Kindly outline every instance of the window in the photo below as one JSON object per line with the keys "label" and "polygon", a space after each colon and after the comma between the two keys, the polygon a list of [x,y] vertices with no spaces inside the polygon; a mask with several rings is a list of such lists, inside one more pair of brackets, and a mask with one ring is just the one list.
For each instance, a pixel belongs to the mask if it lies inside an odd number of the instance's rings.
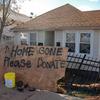
{"label": "window", "polygon": [[65,43],[65,47],[68,47],[69,50],[67,51],[71,52],[80,53],[92,55],[92,51],[93,45],[92,46],[93,41],[92,38],[93,34],[89,32],[80,32],[80,34],[77,30],[74,34],[74,32],[70,32],[65,34],[65,40],[64,38]]}
{"label": "window", "polygon": [[56,46],[61,46],[60,42],[56,42]]}
{"label": "window", "polygon": [[69,51],[70,52],[75,52],[75,33],[66,33],[66,41],[65,46],[69,48],[68,52]]}
{"label": "window", "polygon": [[36,45],[36,33],[30,33],[30,45]]}
{"label": "window", "polygon": [[89,54],[90,52],[90,42],[91,34],[89,33],[81,33],[80,36],[80,53],[85,53]]}

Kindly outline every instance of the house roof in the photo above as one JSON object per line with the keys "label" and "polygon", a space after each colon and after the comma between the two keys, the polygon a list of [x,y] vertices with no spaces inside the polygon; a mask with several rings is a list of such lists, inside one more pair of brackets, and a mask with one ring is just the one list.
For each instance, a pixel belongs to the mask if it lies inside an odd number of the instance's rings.
{"label": "house roof", "polygon": [[[9,17],[19,22],[25,22],[30,20],[31,18],[23,14],[21,14],[12,10],[11,8],[9,11],[10,14]],[[16,18],[16,16],[17,16],[17,17]]]}
{"label": "house roof", "polygon": [[55,30],[70,29],[100,29],[100,11],[91,11],[83,12],[69,4],[65,4],[67,5],[62,6],[48,12],[36,17],[36,18],[33,19],[25,23],[20,25],[13,29],[16,31],[20,30],[21,31],[37,30]]}
{"label": "house roof", "polygon": [[[23,14],[21,14],[12,10],[13,9],[9,9],[8,11],[9,15],[9,18],[14,20],[18,22],[25,22],[30,20],[31,18]],[[1,5],[0,7],[0,17],[2,17],[2,11],[3,7]],[[17,16],[17,17],[16,18],[16,16]]]}
{"label": "house roof", "polygon": [[90,17],[94,18],[94,20],[99,22],[100,24],[100,10],[95,10],[91,11],[85,11],[84,14],[86,14]]}

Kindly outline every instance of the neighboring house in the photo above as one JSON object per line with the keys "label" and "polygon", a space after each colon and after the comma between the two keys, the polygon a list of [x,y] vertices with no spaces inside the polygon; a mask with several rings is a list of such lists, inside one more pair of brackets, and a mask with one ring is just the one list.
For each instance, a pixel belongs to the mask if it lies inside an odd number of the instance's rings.
{"label": "neighboring house", "polygon": [[[48,46],[46,45],[53,46],[58,46],[65,47],[69,47],[69,52],[73,52],[81,54],[87,54],[87,55],[100,58],[100,10],[94,11],[81,11],[78,9],[69,4],[62,6],[50,11],[39,16],[23,24],[18,26],[13,29],[18,36],[21,32],[25,34],[27,42],[27,44],[32,45],[41,45]],[[18,39],[19,43],[21,42]],[[17,36],[16,38],[18,38]]]}
{"label": "neighboring house", "polygon": [[[31,18],[28,17],[28,16],[21,14],[18,13],[10,9],[9,9],[8,13],[8,17],[6,23],[6,24],[3,31],[3,36],[2,40],[5,41],[6,40],[10,40],[10,39],[15,37],[15,34],[10,30],[13,28],[18,25],[25,23],[25,22],[30,20]],[[3,6],[0,6],[0,17],[2,17],[2,10]]]}

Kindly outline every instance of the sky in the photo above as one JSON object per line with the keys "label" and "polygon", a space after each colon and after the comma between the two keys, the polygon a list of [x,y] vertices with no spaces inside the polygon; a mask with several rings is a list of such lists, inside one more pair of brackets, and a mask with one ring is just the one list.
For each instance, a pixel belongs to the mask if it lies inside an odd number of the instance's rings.
{"label": "sky", "polygon": [[33,13],[35,13],[33,14],[37,16],[42,14],[46,12],[56,8],[60,6],[64,5],[68,3],[83,11],[94,10],[100,10],[100,0],[27,0],[22,4],[22,8],[20,9],[20,13],[30,16],[31,11]]}

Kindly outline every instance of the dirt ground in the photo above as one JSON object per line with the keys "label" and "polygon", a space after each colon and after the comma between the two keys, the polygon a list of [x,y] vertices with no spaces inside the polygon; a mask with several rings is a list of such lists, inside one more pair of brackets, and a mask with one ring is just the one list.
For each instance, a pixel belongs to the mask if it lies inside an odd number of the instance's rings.
{"label": "dirt ground", "polygon": [[5,87],[0,87],[0,100],[83,100],[83,99],[75,97],[67,96],[69,95],[64,95],[60,94],[47,91],[46,90],[42,90],[30,91],[26,89],[22,92],[17,91],[19,90],[13,89],[9,89]]}
{"label": "dirt ground", "polygon": [[90,96],[86,97],[86,99],[84,100],[100,100],[100,96]]}
{"label": "dirt ground", "polygon": [[60,94],[52,92],[51,92],[44,90],[29,91],[28,89],[24,89],[24,91],[23,92],[19,92],[19,91],[15,89],[11,89],[4,87],[0,87],[0,100],[100,100],[100,96],[89,96],[83,99],[84,98],[75,97],[67,95]]}

